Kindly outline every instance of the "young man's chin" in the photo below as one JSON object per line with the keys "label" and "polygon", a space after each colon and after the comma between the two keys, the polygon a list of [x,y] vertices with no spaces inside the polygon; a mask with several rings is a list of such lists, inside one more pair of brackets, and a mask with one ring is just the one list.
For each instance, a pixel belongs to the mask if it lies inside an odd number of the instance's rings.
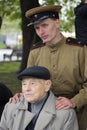
{"label": "young man's chin", "polygon": [[47,43],[51,42],[47,39],[43,40],[42,39],[43,43]]}

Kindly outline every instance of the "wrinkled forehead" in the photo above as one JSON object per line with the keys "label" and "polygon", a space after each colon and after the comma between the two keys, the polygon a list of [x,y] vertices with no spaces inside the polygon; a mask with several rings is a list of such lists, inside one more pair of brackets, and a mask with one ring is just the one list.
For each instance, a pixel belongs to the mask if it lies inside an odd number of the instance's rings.
{"label": "wrinkled forehead", "polygon": [[24,82],[28,82],[26,81],[31,82],[37,82],[46,81],[46,80],[33,77],[23,77],[22,82],[23,83]]}

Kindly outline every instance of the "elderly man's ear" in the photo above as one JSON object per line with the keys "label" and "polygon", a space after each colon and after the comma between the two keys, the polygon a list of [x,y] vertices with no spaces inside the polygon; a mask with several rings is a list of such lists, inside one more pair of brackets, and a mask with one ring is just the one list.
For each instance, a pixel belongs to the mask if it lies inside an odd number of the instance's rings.
{"label": "elderly man's ear", "polygon": [[51,80],[46,80],[45,83],[45,90],[47,93],[50,89],[52,84]]}

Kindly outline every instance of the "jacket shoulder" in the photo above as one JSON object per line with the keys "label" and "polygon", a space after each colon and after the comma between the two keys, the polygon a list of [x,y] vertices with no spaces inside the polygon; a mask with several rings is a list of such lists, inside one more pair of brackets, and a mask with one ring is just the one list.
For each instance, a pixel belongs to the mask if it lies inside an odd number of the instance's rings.
{"label": "jacket shoulder", "polygon": [[78,46],[83,47],[85,45],[82,41],[75,38],[68,37],[66,40],[66,44],[73,45],[74,46]]}
{"label": "jacket shoulder", "polygon": [[32,45],[31,49],[29,50],[32,50],[38,48],[45,46],[45,44],[41,41],[39,42],[38,42]]}

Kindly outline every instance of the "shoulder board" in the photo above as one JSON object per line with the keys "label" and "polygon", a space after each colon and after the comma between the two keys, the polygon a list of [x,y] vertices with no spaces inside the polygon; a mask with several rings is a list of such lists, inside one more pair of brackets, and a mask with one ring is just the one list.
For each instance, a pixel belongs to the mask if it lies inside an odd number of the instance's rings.
{"label": "shoulder board", "polygon": [[66,44],[77,46],[83,47],[85,44],[80,40],[74,38],[68,37],[66,40]]}
{"label": "shoulder board", "polygon": [[41,41],[39,42],[38,42],[35,44],[33,44],[30,50],[31,50],[41,47],[45,46],[45,44]]}

